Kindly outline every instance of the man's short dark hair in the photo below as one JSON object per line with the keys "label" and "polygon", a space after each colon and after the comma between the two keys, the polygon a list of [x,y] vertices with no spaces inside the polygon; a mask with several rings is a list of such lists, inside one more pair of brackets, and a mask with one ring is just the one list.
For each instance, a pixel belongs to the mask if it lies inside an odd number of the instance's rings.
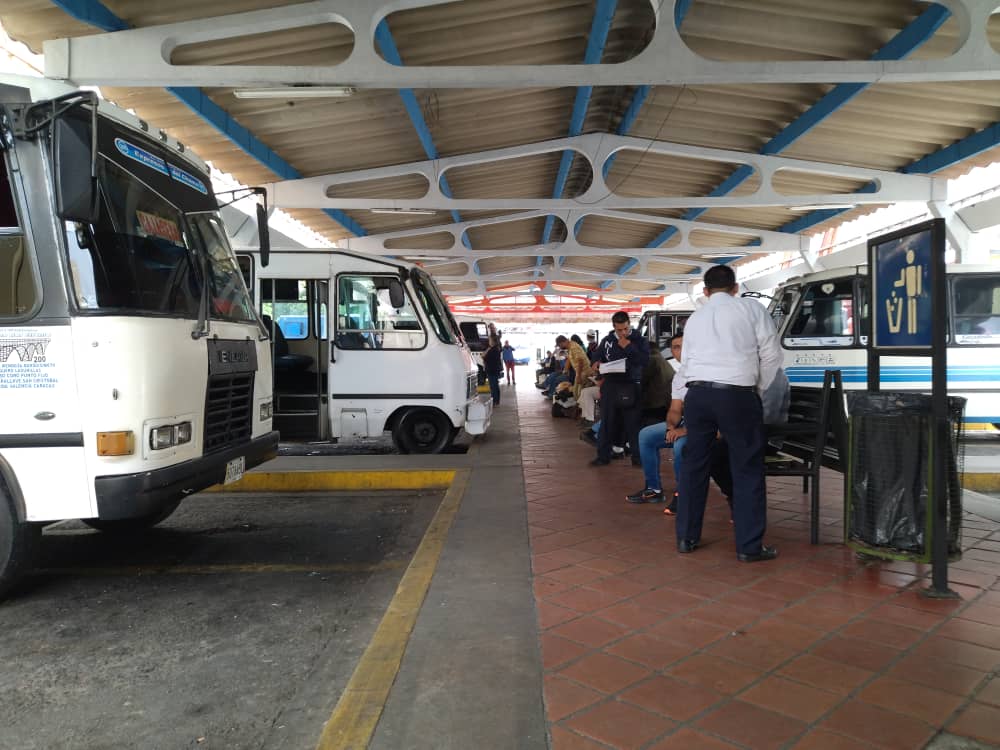
{"label": "man's short dark hair", "polygon": [[679,339],[682,339],[684,334],[683,329],[670,338],[669,345],[672,346],[675,341]]}
{"label": "man's short dark hair", "polygon": [[734,270],[728,265],[719,264],[712,267],[704,274],[704,284],[706,288],[713,291],[718,290],[727,290],[736,285],[736,276]]}
{"label": "man's short dark hair", "polygon": [[565,336],[563,335],[559,335],[556,340],[556,344],[559,345],[570,340]]}
{"label": "man's short dark hair", "polygon": [[630,319],[628,313],[625,311],[621,310],[613,314],[612,319],[612,323],[615,324],[629,323]]}

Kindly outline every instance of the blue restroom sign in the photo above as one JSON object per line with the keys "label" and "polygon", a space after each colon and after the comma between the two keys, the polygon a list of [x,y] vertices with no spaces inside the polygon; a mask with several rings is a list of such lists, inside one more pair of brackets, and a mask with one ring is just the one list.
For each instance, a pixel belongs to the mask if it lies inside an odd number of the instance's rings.
{"label": "blue restroom sign", "polygon": [[875,346],[881,348],[930,348],[932,344],[932,322],[933,316],[931,278],[932,251],[934,246],[932,228],[926,227],[919,231],[872,246],[873,276],[873,303]]}

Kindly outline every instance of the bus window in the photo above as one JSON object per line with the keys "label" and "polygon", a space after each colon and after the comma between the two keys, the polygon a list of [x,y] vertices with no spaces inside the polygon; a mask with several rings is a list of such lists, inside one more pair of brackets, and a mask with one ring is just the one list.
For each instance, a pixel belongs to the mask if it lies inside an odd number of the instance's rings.
{"label": "bus window", "polygon": [[261,308],[262,314],[270,317],[279,326],[286,340],[300,340],[309,337],[309,316],[307,286],[307,281],[290,279],[264,279],[261,283]]}
{"label": "bus window", "polygon": [[0,153],[0,317],[19,317],[25,315],[34,308],[38,299],[32,265],[25,242],[24,233],[20,227],[11,183],[8,177],[4,156]]}
{"label": "bus window", "polygon": [[253,258],[251,255],[241,254],[236,256],[240,272],[243,277],[246,286],[252,297],[254,292],[253,271]]}
{"label": "bus window", "polygon": [[676,333],[681,333],[683,330],[686,323],[690,317],[690,314],[686,314],[680,315],[680,314],[675,317],[676,325]]}
{"label": "bus window", "polygon": [[426,344],[426,337],[408,295],[401,308],[394,308],[390,301],[389,286],[394,277],[381,276],[340,275],[337,284],[337,316],[335,334],[335,343],[338,348],[350,350],[379,349],[402,350],[423,348]]}
{"label": "bus window", "polygon": [[779,333],[781,332],[785,321],[791,312],[797,298],[799,290],[798,287],[792,287],[783,291],[780,297],[774,299],[770,310],[770,314],[776,329]]}
{"label": "bus window", "polygon": [[854,290],[853,277],[810,284],[805,288],[796,315],[784,337],[784,343],[789,347],[802,346],[854,346]]}
{"label": "bus window", "polygon": [[657,333],[657,347],[662,350],[669,347],[669,342],[674,333],[674,316],[671,314],[659,314],[659,329]]}
{"label": "bus window", "polygon": [[952,288],[955,341],[958,344],[1000,343],[1000,276],[992,275],[954,277]]}

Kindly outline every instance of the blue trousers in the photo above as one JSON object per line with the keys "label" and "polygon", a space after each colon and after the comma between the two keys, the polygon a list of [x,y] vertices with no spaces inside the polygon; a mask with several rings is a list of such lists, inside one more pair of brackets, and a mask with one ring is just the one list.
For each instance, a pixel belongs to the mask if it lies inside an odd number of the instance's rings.
{"label": "blue trousers", "polygon": [[687,440],[686,436],[681,437],[673,444],[666,442],[666,422],[661,422],[643,427],[639,433],[638,441],[646,488],[659,490],[663,489],[660,473],[660,450],[673,447],[675,476],[679,479],[683,462],[684,447]]}
{"label": "blue trousers", "polygon": [[682,491],[678,505],[676,532],[678,540],[700,541],[711,468],[712,452],[717,432],[721,432],[728,446],[733,485],[733,514],[737,553],[755,554],[760,551],[766,526],[766,487],[764,469],[765,435],[761,402],[757,392],[691,386],[686,394],[684,412],[688,440],[682,470]]}
{"label": "blue trousers", "polygon": [[499,405],[500,401],[500,394],[499,379],[501,373],[498,372],[488,373],[487,377],[494,405]]}

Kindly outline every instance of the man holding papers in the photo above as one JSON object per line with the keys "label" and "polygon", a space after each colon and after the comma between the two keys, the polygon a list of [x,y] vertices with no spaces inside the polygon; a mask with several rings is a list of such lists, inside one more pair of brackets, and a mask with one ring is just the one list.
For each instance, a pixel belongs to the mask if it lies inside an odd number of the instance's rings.
{"label": "man holding papers", "polygon": [[612,446],[619,434],[623,433],[631,448],[633,464],[640,465],[638,437],[641,408],[640,403],[642,374],[649,358],[648,342],[637,332],[632,329],[628,313],[619,310],[612,317],[613,331],[600,342],[593,368],[599,370],[604,377],[601,394],[602,421],[598,437],[597,457],[590,462],[594,466],[604,466],[610,463]]}

